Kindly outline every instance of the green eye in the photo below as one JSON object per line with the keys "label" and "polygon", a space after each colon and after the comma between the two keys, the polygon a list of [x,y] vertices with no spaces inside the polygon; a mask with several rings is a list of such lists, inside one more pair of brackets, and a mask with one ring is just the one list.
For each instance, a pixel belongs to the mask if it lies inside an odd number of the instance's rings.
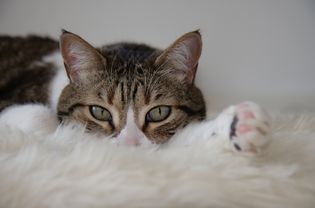
{"label": "green eye", "polygon": [[171,107],[169,106],[157,106],[150,110],[146,115],[146,120],[150,122],[159,122],[164,120],[170,115],[171,111]]}
{"label": "green eye", "polygon": [[111,121],[112,119],[112,117],[109,111],[108,110],[104,108],[99,106],[93,105],[94,106],[89,106],[89,109],[92,116],[96,119],[102,121]]}

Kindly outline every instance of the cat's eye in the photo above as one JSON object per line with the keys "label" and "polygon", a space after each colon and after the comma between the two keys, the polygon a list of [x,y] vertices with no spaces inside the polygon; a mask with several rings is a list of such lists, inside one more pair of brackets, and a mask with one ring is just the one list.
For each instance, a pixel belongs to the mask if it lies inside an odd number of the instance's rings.
{"label": "cat's eye", "polygon": [[159,122],[164,120],[167,119],[171,112],[171,107],[169,106],[159,106],[152,108],[146,115],[146,120],[149,122]]}
{"label": "cat's eye", "polygon": [[90,106],[89,105],[89,109],[92,116],[96,119],[102,121],[111,121],[112,119],[112,117],[109,111],[106,109],[102,107],[94,105]]}

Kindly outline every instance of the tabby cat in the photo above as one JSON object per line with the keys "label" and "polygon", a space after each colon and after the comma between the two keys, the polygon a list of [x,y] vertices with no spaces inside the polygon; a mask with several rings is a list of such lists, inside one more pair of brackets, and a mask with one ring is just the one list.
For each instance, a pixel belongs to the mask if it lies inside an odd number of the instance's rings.
{"label": "tabby cat", "polygon": [[[0,111],[6,111],[13,106],[30,103],[40,103],[51,107],[62,122],[76,121],[85,125],[88,132],[109,136],[123,144],[134,145],[140,145],[147,142],[157,144],[165,143],[176,133],[188,124],[205,119],[206,113],[205,101],[201,92],[195,85],[194,81],[202,48],[202,41],[199,31],[190,32],[180,37],[164,51],[143,44],[127,43],[121,43],[95,48],[76,34],[64,30],[61,35],[59,43],[53,39],[34,36],[22,37],[0,37]],[[228,138],[233,149],[237,151],[256,152],[264,145],[269,128],[267,117],[258,105],[249,102],[228,108],[214,121],[205,121],[203,125],[208,125],[207,138],[220,134]]]}

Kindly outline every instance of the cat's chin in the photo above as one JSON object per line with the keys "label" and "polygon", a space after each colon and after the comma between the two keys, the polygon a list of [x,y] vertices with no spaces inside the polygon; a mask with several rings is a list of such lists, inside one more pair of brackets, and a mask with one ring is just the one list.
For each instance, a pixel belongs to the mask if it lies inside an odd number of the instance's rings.
{"label": "cat's chin", "polygon": [[159,145],[152,143],[149,139],[145,137],[137,138],[137,140],[135,141],[132,140],[127,137],[113,137],[110,139],[111,143],[112,143],[118,146],[122,146],[139,147],[154,147]]}

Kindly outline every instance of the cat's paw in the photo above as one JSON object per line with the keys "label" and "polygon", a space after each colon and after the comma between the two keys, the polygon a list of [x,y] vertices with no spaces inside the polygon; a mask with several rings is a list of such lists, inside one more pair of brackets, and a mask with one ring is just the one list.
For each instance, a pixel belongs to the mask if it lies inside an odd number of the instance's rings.
{"label": "cat's paw", "polygon": [[3,110],[0,115],[0,126],[4,126],[12,129],[22,131],[29,134],[46,135],[53,133],[57,128],[59,122],[54,112],[46,106],[39,104],[26,104],[24,105],[17,105],[11,106]]}
{"label": "cat's paw", "polygon": [[235,106],[235,114],[232,122],[230,128],[230,142],[232,149],[238,152],[244,153],[246,155],[255,155],[261,152],[261,151],[266,145],[269,141],[271,137],[270,136],[270,124],[269,119],[267,114],[260,106],[255,103],[251,102],[245,102]]}

